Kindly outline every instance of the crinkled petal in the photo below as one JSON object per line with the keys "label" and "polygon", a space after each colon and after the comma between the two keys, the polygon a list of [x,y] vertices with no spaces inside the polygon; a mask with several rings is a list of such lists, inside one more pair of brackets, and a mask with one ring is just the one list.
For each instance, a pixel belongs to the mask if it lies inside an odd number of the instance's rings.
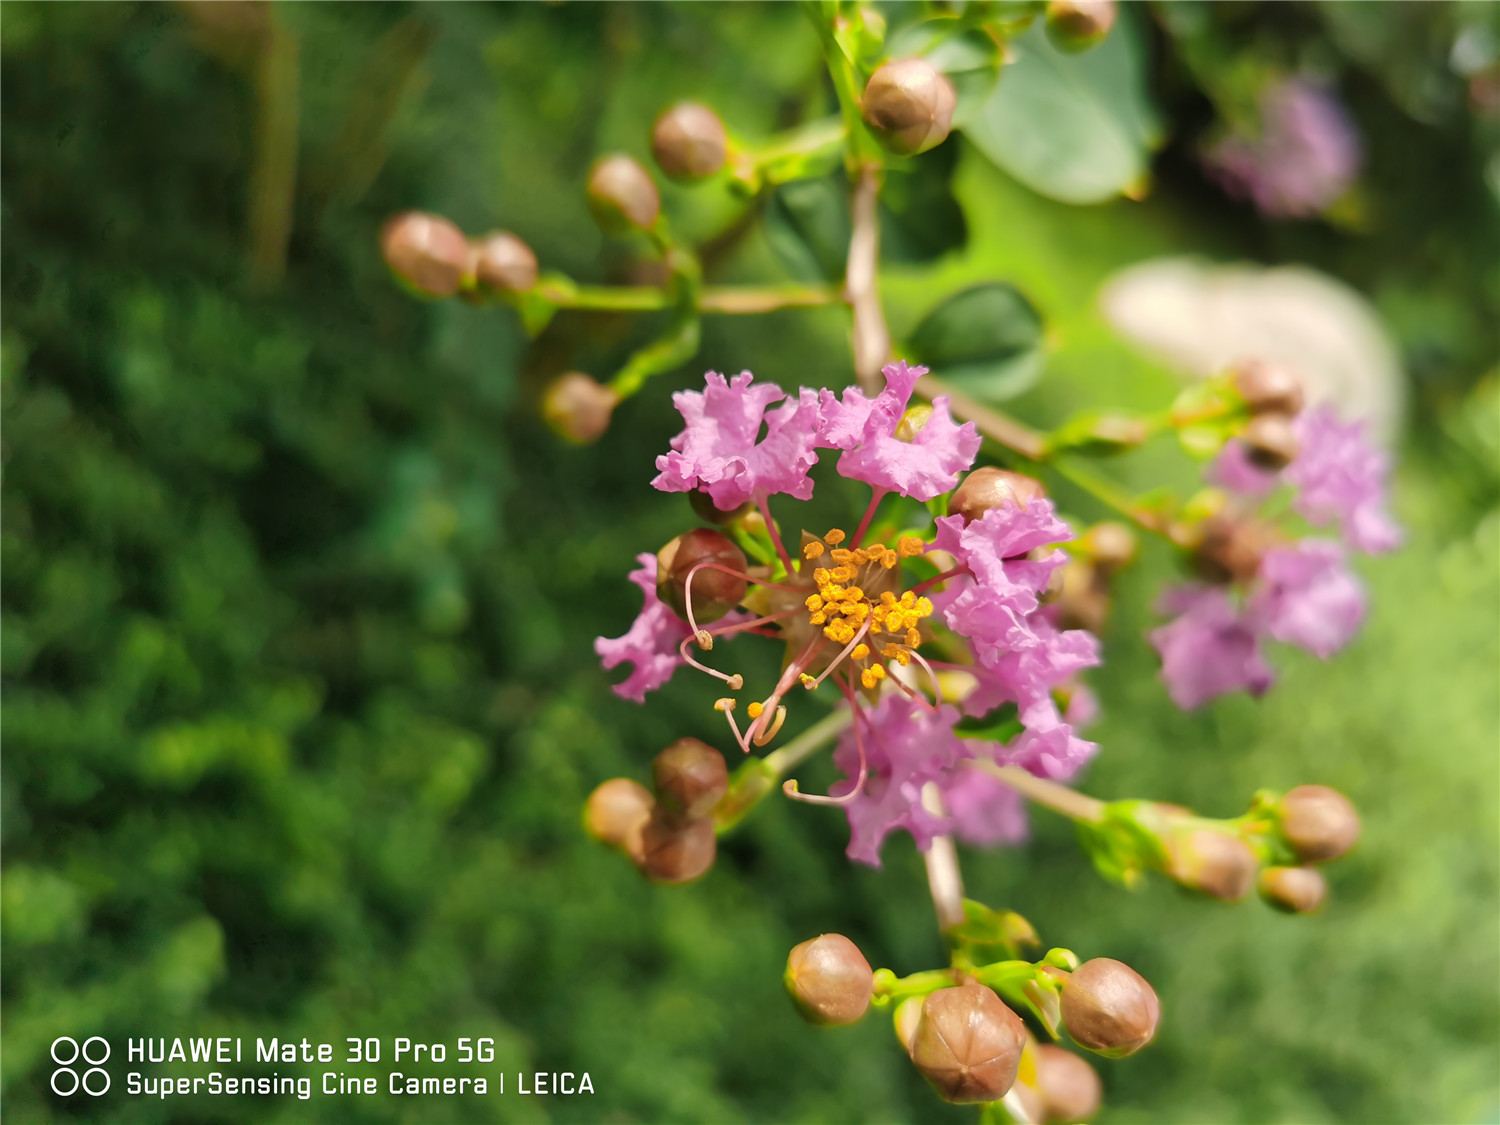
{"label": "crinkled petal", "polygon": [[993,776],[980,770],[960,766],[950,771],[942,786],[944,802],[952,822],[954,834],[968,843],[979,846],[1021,843],[1030,833],[1024,799],[1012,788]]}
{"label": "crinkled petal", "polygon": [[607,671],[623,663],[632,663],[633,670],[626,680],[613,686],[615,693],[626,699],[642,703],[646,693],[664,685],[683,662],[679,653],[680,642],[691,633],[688,625],[676,616],[668,606],[660,601],[656,592],[656,555],[642,552],[637,558],[641,568],[630,572],[628,578],[642,588],[645,600],[642,609],[628,631],[618,638],[597,637],[594,647]]}
{"label": "crinkled petal", "polygon": [[1244,443],[1236,439],[1228,442],[1206,472],[1206,477],[1211,483],[1235,493],[1248,496],[1262,496],[1275,488],[1279,480],[1278,473],[1260,468],[1251,461]]}
{"label": "crinkled petal", "polygon": [[1364,616],[1365,598],[1361,584],[1348,568],[1342,548],[1335,542],[1307,539],[1293,546],[1266,551],[1259,570],[1260,586],[1250,600],[1248,615],[1271,636],[1325,659],[1346,645],[1357,631]]}
{"label": "crinkled petal", "polygon": [[1274,674],[1263,658],[1258,634],[1221,589],[1189,584],[1167,591],[1158,607],[1159,612],[1178,614],[1172,622],[1151,631],[1148,637],[1162,659],[1162,677],[1174,702],[1182,709],[1192,709],[1221,694],[1243,689],[1259,697],[1274,683]]}
{"label": "crinkled petal", "polygon": [[1300,413],[1294,424],[1299,444],[1299,454],[1283,472],[1284,479],[1298,490],[1292,506],[1315,525],[1337,521],[1347,542],[1357,550],[1373,554],[1396,548],[1403,535],[1386,510],[1386,480],[1390,468],[1388,456],[1365,440],[1362,422],[1341,423],[1331,406],[1326,405]]}

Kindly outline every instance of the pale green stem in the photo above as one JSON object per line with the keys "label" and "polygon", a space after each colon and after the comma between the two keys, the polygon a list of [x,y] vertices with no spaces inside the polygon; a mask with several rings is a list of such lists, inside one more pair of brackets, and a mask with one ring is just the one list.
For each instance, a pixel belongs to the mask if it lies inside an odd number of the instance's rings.
{"label": "pale green stem", "polygon": [[967,762],[968,767],[987,773],[1005,783],[1033,802],[1043,805],[1074,820],[1097,822],[1103,818],[1105,803],[1066,786],[1037,777],[1019,766],[1002,766],[987,760],[977,759]]}
{"label": "pale green stem", "polygon": [[840,706],[787,744],[765,756],[764,763],[779,777],[783,777],[803,761],[815,754],[850,725],[853,719],[853,713],[848,707]]}

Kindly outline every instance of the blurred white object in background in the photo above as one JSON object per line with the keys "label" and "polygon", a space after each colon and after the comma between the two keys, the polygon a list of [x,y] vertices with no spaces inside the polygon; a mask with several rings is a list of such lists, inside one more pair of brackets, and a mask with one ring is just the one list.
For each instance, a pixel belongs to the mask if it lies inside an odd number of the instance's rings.
{"label": "blurred white object in background", "polygon": [[1241,359],[1260,358],[1286,363],[1302,376],[1309,402],[1333,401],[1346,419],[1367,418],[1371,436],[1386,446],[1395,441],[1405,399],[1404,378],[1396,350],[1369,302],[1342,282],[1301,265],[1269,268],[1245,264],[1220,265],[1186,257],[1147,261],[1116,274],[1100,291],[1104,316],[1117,331],[1167,365],[1197,377],[1213,375]]}

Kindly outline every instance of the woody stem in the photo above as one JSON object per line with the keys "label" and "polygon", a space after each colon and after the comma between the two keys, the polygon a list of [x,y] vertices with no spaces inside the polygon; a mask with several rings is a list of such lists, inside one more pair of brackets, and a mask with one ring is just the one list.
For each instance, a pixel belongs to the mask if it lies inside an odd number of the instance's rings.
{"label": "woody stem", "polygon": [[[955,846],[950,835],[941,835],[933,838],[924,856],[930,890],[940,930],[945,931],[964,922],[963,885]],[[947,816],[938,785],[928,781],[921,790],[922,807],[940,819]]]}

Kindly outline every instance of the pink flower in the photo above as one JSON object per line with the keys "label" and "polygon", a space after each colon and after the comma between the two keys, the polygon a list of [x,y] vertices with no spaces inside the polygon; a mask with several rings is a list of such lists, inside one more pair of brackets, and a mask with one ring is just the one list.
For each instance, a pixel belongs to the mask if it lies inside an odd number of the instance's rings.
{"label": "pink flower", "polygon": [[[752,385],[753,375],[746,370],[729,381],[716,372],[707,372],[705,392],[684,391],[674,394],[674,403],[687,426],[671,443],[672,452],[656,458],[659,474],[651,483],[661,491],[705,490],[720,510],[731,510],[750,500],[783,492],[803,501],[811,497],[814,485],[807,472],[817,460],[815,449],[819,416],[817,394],[806,389],[767,414],[769,406],[787,397],[776,384]],[[763,422],[767,431],[764,439],[757,441]]]}
{"label": "pink flower", "polygon": [[680,642],[690,634],[689,626],[658,599],[656,589],[656,557],[648,552],[636,556],[641,567],[627,576],[645,592],[643,607],[627,633],[617,638],[596,637],[594,648],[607,671],[626,661],[635,665],[629,677],[612,688],[617,695],[636,702],[643,702],[646,693],[664,685],[684,661],[679,652]]}
{"label": "pink flower", "polygon": [[822,390],[818,445],[845,450],[837,463],[840,475],[926,502],[956,487],[958,474],[971,465],[982,441],[972,423],[957,425],[949,414],[947,396],[933,398],[932,413],[925,426],[908,442],[893,436],[909,402],[917,379],[928,370],[899,361],[882,369],[887,381],[885,389],[872,401],[856,388],[846,389],[841,402],[831,390]]}
{"label": "pink flower", "polygon": [[1274,683],[1274,674],[1263,658],[1258,631],[1247,621],[1224,590],[1191,583],[1167,590],[1157,608],[1159,612],[1177,614],[1175,620],[1150,632],[1149,639],[1162,659],[1162,674],[1174,703],[1188,711],[1219,695],[1243,689],[1258,697]]}
{"label": "pink flower", "polygon": [[1331,407],[1326,405],[1300,414],[1295,423],[1300,453],[1283,472],[1283,478],[1297,490],[1294,508],[1312,523],[1323,524],[1337,519],[1346,542],[1367,554],[1388,551],[1399,545],[1402,535],[1385,510],[1386,478],[1389,472],[1389,457],[1364,440],[1362,423],[1341,423]]}
{"label": "pink flower", "polygon": [[1252,595],[1247,610],[1248,618],[1269,635],[1325,659],[1346,645],[1357,631],[1366,608],[1363,590],[1357,578],[1348,570],[1342,548],[1335,542],[1307,539],[1289,547],[1271,549],[1265,553],[1258,574],[1259,589]]}
{"label": "pink flower", "polygon": [[953,832],[968,843],[980,846],[1021,843],[1028,837],[1029,825],[1024,799],[1012,788],[991,775],[980,770],[960,766],[951,771],[942,788],[944,802],[951,819]]}
{"label": "pink flower", "polygon": [[1226,443],[1216,459],[1209,466],[1204,476],[1214,485],[1241,495],[1256,497],[1261,496],[1273,490],[1279,482],[1278,473],[1261,468],[1251,461],[1245,444],[1236,438]]}

